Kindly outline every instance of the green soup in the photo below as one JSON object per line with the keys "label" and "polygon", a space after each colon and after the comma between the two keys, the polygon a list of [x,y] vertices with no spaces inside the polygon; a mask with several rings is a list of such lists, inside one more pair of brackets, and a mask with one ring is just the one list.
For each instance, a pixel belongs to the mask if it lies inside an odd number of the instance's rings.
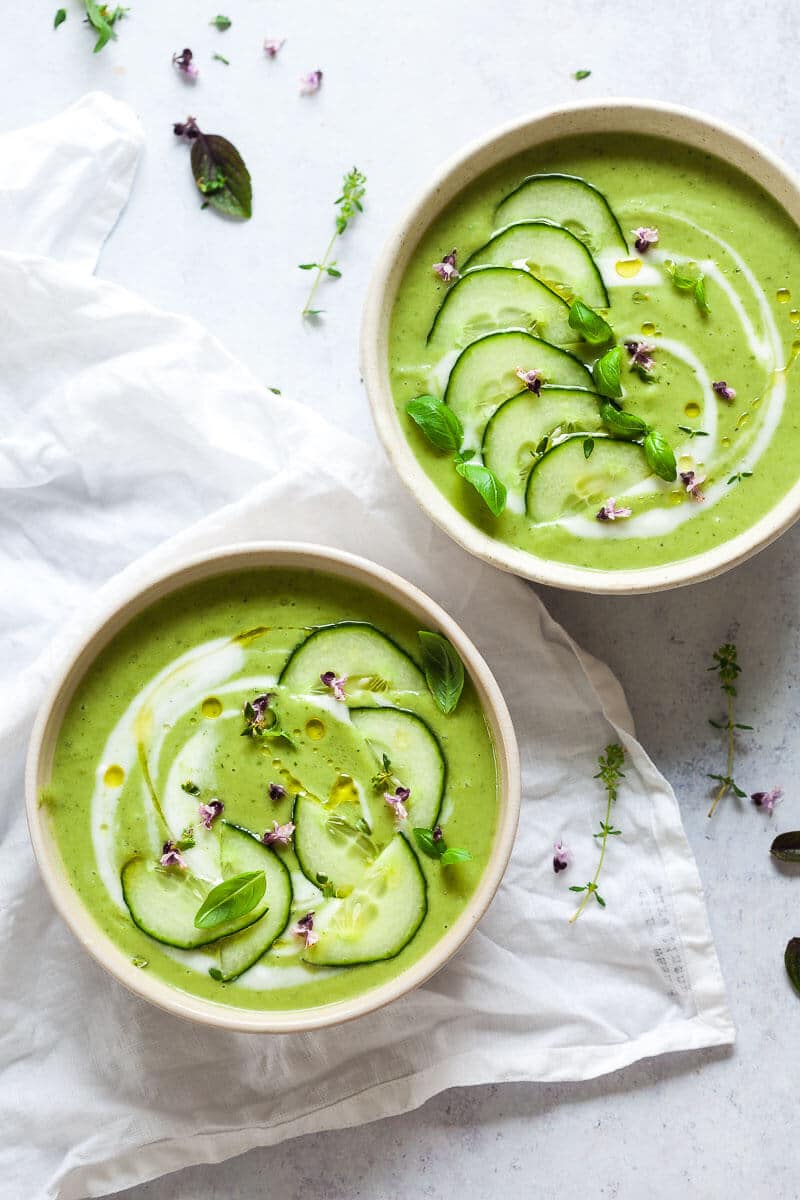
{"label": "green soup", "polygon": [[[798,480],[798,381],[793,362],[800,348],[800,270],[797,228],[781,207],[750,179],[708,154],[665,140],[608,135],[564,139],[519,156],[476,180],[453,201],[422,237],[399,288],[390,330],[390,373],[398,417],[419,462],[451,505],[491,537],[547,559],[604,570],[653,566],[688,558],[740,534],[765,515]],[[406,412],[408,403],[422,394],[444,402],[462,425],[438,447]],[[489,477],[496,515],[481,497]],[[465,453],[470,466],[457,469],[453,457]]]}
{"label": "green soup", "polygon": [[497,821],[497,780],[493,745],[478,698],[468,677],[454,711],[444,715],[427,686],[417,625],[407,612],[361,586],[309,571],[266,569],[216,577],[173,593],[131,621],[97,658],[75,692],[57,737],[51,779],[42,797],[70,882],[99,926],[135,964],[179,989],[226,1004],[266,1010],[312,1007],[360,994],[394,977],[429,950],[460,915],[487,863]]}

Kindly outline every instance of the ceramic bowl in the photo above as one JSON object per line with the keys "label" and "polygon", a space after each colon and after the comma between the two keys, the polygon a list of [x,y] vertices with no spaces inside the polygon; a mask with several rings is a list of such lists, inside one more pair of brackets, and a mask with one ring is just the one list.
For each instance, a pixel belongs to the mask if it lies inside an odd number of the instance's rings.
{"label": "ceramic bowl", "polygon": [[752,528],[701,554],[665,565],[634,570],[599,571],[553,561],[503,543],[477,528],[448,502],[418,462],[399,423],[390,387],[388,363],[388,336],[393,305],[407,265],[425,231],[466,185],[506,160],[546,142],[573,135],[638,134],[672,139],[713,154],[757,181],[800,226],[800,181],[777,157],[744,134],[710,116],[674,105],[647,101],[614,99],[582,103],[546,110],[491,131],[449,160],[412,204],[380,253],[366,297],[361,330],[361,369],[379,436],[400,478],[426,513],[464,549],[500,568],[546,585],[593,593],[643,593],[684,585],[718,575],[763,549],[795,522],[800,514],[800,481]]}
{"label": "ceramic bowl", "polygon": [[[284,1033],[330,1026],[372,1011],[411,991],[442,967],[456,952],[484,914],[499,885],[509,859],[517,825],[520,801],[520,775],[517,745],[509,712],[490,670],[470,640],[440,606],[413,585],[380,566],[349,554],[315,546],[287,543],[257,543],[218,550],[183,562],[167,573],[136,584],[87,627],[58,671],[38,713],[30,741],[26,769],[26,802],[29,830],[39,867],[54,904],[84,948],[121,983],[141,997],[174,1014],[208,1024],[239,1031]],[[47,786],[58,733],[73,694],[88,668],[116,633],[147,606],[178,589],[202,579],[266,566],[316,570],[362,584],[395,602],[425,626],[443,633],[458,651],[478,693],[495,746],[499,785],[497,835],[480,883],[455,923],[431,950],[392,980],[356,997],[315,1008],[283,1012],[250,1010],[209,1001],[180,991],[141,970],[101,930],[69,882],[44,807],[39,804],[40,789]]]}

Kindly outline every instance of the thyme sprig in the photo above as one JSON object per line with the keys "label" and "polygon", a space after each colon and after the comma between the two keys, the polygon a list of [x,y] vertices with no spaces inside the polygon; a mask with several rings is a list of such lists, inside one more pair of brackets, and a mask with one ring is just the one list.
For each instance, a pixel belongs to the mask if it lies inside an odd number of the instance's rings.
{"label": "thyme sprig", "polygon": [[312,271],[316,273],[302,313],[304,318],[317,317],[323,310],[312,307],[317,289],[323,276],[331,278],[340,278],[342,273],[335,260],[331,258],[337,239],[343,235],[349,224],[357,214],[363,211],[362,200],[365,194],[366,177],[354,167],[344,176],[341,195],[333,202],[338,211],[336,215],[334,231],[323,256],[319,262],[311,262],[299,264],[299,269]]}
{"label": "thyme sprig", "polygon": [[713,656],[713,664],[707,669],[718,673],[720,687],[726,698],[727,717],[725,721],[708,720],[713,727],[726,733],[727,741],[726,775],[708,773],[710,778],[715,780],[719,785],[707,815],[712,817],[719,803],[729,791],[739,798],[745,798],[747,794],[735,781],[733,776],[735,755],[735,730],[752,730],[753,726],[735,722],[735,701],[737,694],[736,681],[742,669],[738,662],[736,644],[729,642],[720,646]]}
{"label": "thyme sprig", "polygon": [[600,840],[600,853],[593,879],[584,885],[572,885],[569,890],[576,893],[583,893],[583,898],[579,906],[569,919],[570,924],[574,923],[584,911],[592,895],[601,907],[606,908],[606,901],[598,891],[598,881],[604,864],[609,837],[621,836],[621,831],[611,823],[611,813],[618,794],[619,781],[625,777],[622,768],[624,760],[624,750],[620,744],[612,743],[607,746],[604,753],[598,757],[599,771],[593,778],[600,779],[606,793],[605,819],[600,822],[600,829],[593,836]]}

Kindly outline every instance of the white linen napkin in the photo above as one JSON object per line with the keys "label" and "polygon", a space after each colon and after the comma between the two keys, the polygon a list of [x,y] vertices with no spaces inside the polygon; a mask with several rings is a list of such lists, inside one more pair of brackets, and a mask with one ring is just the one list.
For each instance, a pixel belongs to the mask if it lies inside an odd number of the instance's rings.
{"label": "white linen napkin", "polygon": [[[125,107],[96,94],[39,128],[2,139],[2,164],[11,146],[24,170],[11,187],[0,169],[0,211],[13,221],[21,178],[31,181],[15,243],[31,254],[0,252],[0,609],[4,652],[0,668],[0,1070],[0,1174],[9,1195],[64,1200],[103,1195],[190,1164],[215,1161],[299,1134],[356,1124],[410,1109],[446,1087],[511,1080],[581,1080],[622,1067],[644,1056],[730,1043],[734,1034],[698,879],[673,792],[637,743],[623,693],[608,669],[578,649],[526,584],[466,556],[420,513],[377,451],[336,430],[301,405],[268,392],[202,328],[87,274],[130,186],[140,135]],[[453,962],[413,995],[338,1029],[305,1035],[251,1037],[196,1027],[152,1008],[120,987],[80,949],[48,902],[29,847],[21,799],[24,746],[44,683],[78,627],[133,581],[191,550],[269,537],[324,543],[371,556],[415,582],[447,608],[484,653],[507,699],[519,738],[524,775],[520,831],[507,875],[486,918]],[[615,738],[627,748],[626,776],[614,814],[624,836],[614,841],[603,877],[604,911],[593,905],[570,927],[575,898],[567,889],[592,871],[603,798],[593,777],[598,753]],[[576,866],[557,876],[552,872],[552,842],[563,836],[575,853]],[[65,163],[56,184],[38,185],[53,160]],[[92,165],[101,145],[105,168]]]}

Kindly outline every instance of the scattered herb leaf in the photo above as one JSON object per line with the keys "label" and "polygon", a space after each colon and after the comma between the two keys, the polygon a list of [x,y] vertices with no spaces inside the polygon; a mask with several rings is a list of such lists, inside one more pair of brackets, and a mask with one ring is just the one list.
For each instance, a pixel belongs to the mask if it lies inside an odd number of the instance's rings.
{"label": "scattered herb leaf", "polygon": [[682,424],[678,426],[679,431],[683,432],[692,439],[696,437],[705,437],[709,436],[708,432],[703,430],[695,430]]}
{"label": "scattered herb leaf", "polygon": [[215,52],[212,56],[212,60],[218,61],[226,65],[230,65],[229,61],[226,57],[219,53]]}
{"label": "scattered herb leaf", "polygon": [[194,924],[197,929],[212,928],[235,919],[248,913],[256,907],[264,895],[266,888],[266,878],[263,870],[243,872],[224,880],[210,891],[195,915]]}
{"label": "scattered herb leaf", "polygon": [[191,142],[191,167],[197,188],[211,206],[226,216],[248,220],[252,214],[252,185],[249,172],[240,154],[230,141],[220,135],[203,133],[194,118],[190,117],[183,123],[177,123],[172,127],[177,137],[184,137]]}
{"label": "scattered herb leaf", "polygon": [[691,261],[680,264],[667,260],[664,265],[675,287],[680,290],[691,291],[696,304],[702,313],[707,316],[710,312],[710,308],[707,298],[705,278],[697,263]]}
{"label": "scattered herb leaf", "polygon": [[300,269],[316,269],[316,274],[302,312],[303,317],[318,316],[323,310],[311,308],[318,286],[324,274],[338,279],[341,275],[341,271],[333,266],[330,257],[337,238],[342,236],[357,213],[363,212],[362,200],[365,194],[366,177],[354,167],[344,177],[340,196],[335,200],[334,205],[338,210],[335,220],[335,229],[320,263],[306,264]]}
{"label": "scattered herb leaf", "polygon": [[438,633],[419,630],[418,635],[423,650],[423,667],[429,689],[439,709],[446,715],[454,711],[460,699],[464,684],[464,667],[459,655],[448,639]]}
{"label": "scattered herb leaf", "polygon": [[454,410],[433,395],[421,395],[410,401],[406,406],[406,412],[419,427],[431,444],[440,450],[454,453],[460,450],[464,435],[462,423]]}
{"label": "scattered herb leaf", "polygon": [[770,853],[776,858],[782,861],[800,864],[800,831],[791,831],[779,835],[774,839],[770,848]]}
{"label": "scattered herb leaf", "polygon": [[223,982],[223,976],[222,972],[219,968],[215,967],[211,967],[208,971],[209,976],[213,979],[218,982]]}
{"label": "scattered herb leaf", "polygon": [[60,25],[64,23],[67,18],[67,11],[63,8],[59,8],[56,12],[54,18],[54,23],[53,25],[54,29],[58,29]]}
{"label": "scattered herb leaf", "polygon": [[186,793],[193,796],[199,795],[201,789],[197,784],[190,780],[186,780],[181,785],[181,789]]}
{"label": "scattered herb leaf", "polygon": [[232,20],[228,17],[224,15],[218,15],[211,20],[210,24],[220,31],[225,31],[230,28],[232,24]]}
{"label": "scattered herb leaf", "polygon": [[114,27],[117,21],[123,18],[129,10],[118,5],[112,10],[105,4],[99,5],[93,0],[84,0],[84,5],[87,23],[97,32],[98,37],[92,52],[97,54],[107,45],[109,41],[117,37]]}
{"label": "scattered herb leaf", "polygon": [[587,69],[581,69],[574,72],[573,78],[577,81],[581,81],[587,78],[592,74],[591,70]]}
{"label": "scattered herb leaf", "polygon": [[784,957],[785,967],[790,980],[796,992],[800,995],[800,938],[794,937],[787,944]]}
{"label": "scattered herb leaf", "polygon": [[583,442],[583,451],[585,459],[589,459],[594,451],[595,445],[595,440],[591,437],[586,437]]}
{"label": "scattered herb leaf", "polygon": [[753,472],[747,471],[738,471],[727,480],[727,486],[741,481],[744,479],[752,477]]}

